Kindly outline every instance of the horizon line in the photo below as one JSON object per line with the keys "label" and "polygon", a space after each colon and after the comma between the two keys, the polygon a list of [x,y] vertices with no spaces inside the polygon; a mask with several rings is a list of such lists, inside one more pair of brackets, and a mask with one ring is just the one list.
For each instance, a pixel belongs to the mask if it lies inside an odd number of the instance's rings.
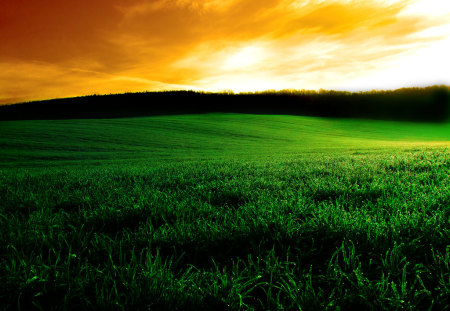
{"label": "horizon line", "polygon": [[442,84],[432,84],[434,85],[420,86],[408,86],[389,89],[376,89],[378,88],[357,91],[353,90],[327,89],[320,88],[318,89],[295,89],[291,88],[283,89],[268,89],[261,91],[242,91],[238,92],[226,89],[219,91],[210,91],[195,89],[179,89],[157,90],[151,91],[151,90],[132,92],[110,93],[95,93],[84,95],[60,97],[12,102],[2,102],[0,99],[0,106],[5,106],[25,104],[38,103],[62,100],[80,99],[84,98],[93,97],[114,96],[140,94],[152,94],[175,93],[191,93],[205,95],[261,95],[278,94],[285,95],[289,94],[294,95],[319,95],[333,92],[333,93],[342,95],[361,94],[391,93],[402,90],[413,89],[420,89],[443,88],[450,91],[450,85]]}

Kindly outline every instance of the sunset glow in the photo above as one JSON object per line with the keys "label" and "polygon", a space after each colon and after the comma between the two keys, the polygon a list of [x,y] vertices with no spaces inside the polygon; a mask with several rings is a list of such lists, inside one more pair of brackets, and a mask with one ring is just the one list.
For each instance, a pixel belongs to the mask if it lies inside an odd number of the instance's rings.
{"label": "sunset glow", "polygon": [[128,0],[66,0],[22,0],[18,1],[3,1],[0,5],[0,104],[40,99],[96,94],[182,89],[213,91],[232,90],[237,92],[273,89],[328,89],[351,90],[390,89],[401,87],[450,83],[450,0],[334,0],[330,1],[312,0]]}

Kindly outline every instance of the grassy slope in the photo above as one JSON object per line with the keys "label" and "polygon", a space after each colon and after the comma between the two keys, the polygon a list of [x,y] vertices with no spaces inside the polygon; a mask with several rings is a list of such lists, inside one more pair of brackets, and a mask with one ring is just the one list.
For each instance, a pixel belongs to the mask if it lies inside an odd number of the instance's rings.
{"label": "grassy slope", "polygon": [[3,148],[0,152],[0,163],[15,165],[19,162],[36,164],[42,160],[46,166],[50,160],[67,160],[87,162],[91,160],[146,159],[152,161],[166,159],[195,159],[199,157],[214,158],[223,156],[262,155],[276,155],[330,149],[379,147],[409,145],[418,143],[437,144],[450,140],[450,124],[421,124],[401,122],[319,118],[291,116],[210,114],[208,115],[189,115],[123,119],[101,120],[14,121],[8,122],[0,122],[0,144]]}
{"label": "grassy slope", "polygon": [[1,205],[0,232],[3,242],[0,247],[1,261],[0,297],[7,309],[60,306],[81,309],[186,309],[331,309],[429,309],[444,310],[450,308],[450,155],[447,149],[450,133],[450,124],[421,124],[283,116],[264,116],[215,114],[106,120],[28,121],[0,122],[0,199]]}

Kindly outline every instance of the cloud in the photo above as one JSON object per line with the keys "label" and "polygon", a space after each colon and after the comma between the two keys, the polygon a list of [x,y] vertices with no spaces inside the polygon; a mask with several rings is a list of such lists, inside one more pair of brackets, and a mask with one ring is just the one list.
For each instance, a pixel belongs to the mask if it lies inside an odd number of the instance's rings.
{"label": "cloud", "polygon": [[126,72],[113,75],[73,67],[64,67],[59,65],[36,62],[9,62],[0,64],[1,69],[0,74],[0,84],[2,88],[0,95],[0,104],[65,97],[91,95],[92,94],[104,94],[128,92],[137,92],[145,90],[161,90],[186,88],[186,85],[172,85],[153,80],[132,76],[128,76]]}
{"label": "cloud", "polygon": [[[209,90],[232,89],[238,90],[269,88],[326,88],[352,86],[358,81],[367,81],[367,89],[372,87],[388,68],[415,66],[426,72],[430,82],[433,70],[440,77],[440,71],[417,65],[423,53],[422,63],[433,65],[424,57],[445,58],[439,49],[443,49],[449,37],[449,8],[446,0],[374,0],[367,1],[347,0],[322,1],[318,0],[127,0],[70,0],[62,2],[55,0],[4,1],[0,10],[0,62],[2,69],[0,76],[0,102],[29,99],[127,91],[138,91],[181,88],[200,88]],[[393,85],[398,85],[392,79],[404,82],[409,78],[399,70],[392,70],[390,79]],[[432,8],[425,8],[428,1],[432,3]]]}

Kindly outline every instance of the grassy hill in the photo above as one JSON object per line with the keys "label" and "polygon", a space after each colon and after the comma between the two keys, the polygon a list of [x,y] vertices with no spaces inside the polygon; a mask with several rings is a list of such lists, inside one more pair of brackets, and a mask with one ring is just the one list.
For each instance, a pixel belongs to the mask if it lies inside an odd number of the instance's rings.
{"label": "grassy hill", "polygon": [[0,239],[0,304],[6,310],[360,310],[450,310],[450,123],[421,123],[279,115],[214,113],[125,118],[0,121]]}
{"label": "grassy hill", "polygon": [[149,161],[207,158],[215,159],[225,157],[258,156],[278,156],[308,152],[320,152],[328,150],[340,150],[410,146],[417,144],[430,146],[444,144],[450,140],[450,123],[421,123],[291,116],[234,114],[217,114],[162,116],[121,119],[99,119],[4,121],[0,123],[0,164],[7,166],[15,166],[21,164],[30,166],[47,165],[51,162],[64,161],[79,162],[84,164],[108,160]]}

